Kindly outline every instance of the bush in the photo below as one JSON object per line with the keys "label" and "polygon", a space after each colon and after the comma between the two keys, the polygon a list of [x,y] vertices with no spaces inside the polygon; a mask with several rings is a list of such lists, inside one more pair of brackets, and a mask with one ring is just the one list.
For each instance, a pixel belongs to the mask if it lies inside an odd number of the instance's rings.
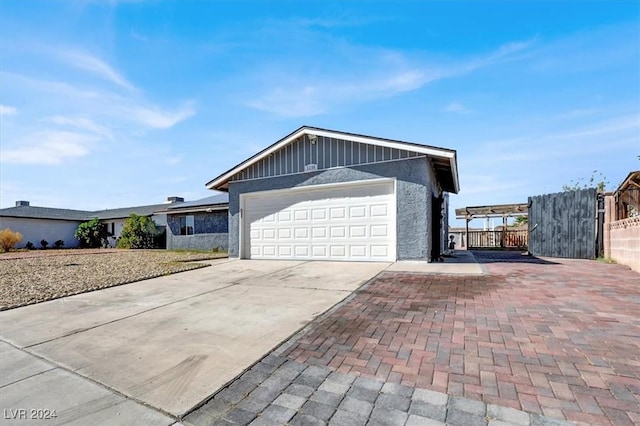
{"label": "bush", "polygon": [[79,241],[82,248],[97,248],[106,246],[108,242],[109,233],[105,224],[101,223],[98,218],[94,218],[86,222],[80,224],[74,234],[74,235]]}
{"label": "bush", "polygon": [[9,251],[15,247],[15,245],[19,243],[22,239],[22,234],[19,233],[8,228],[0,231],[0,248],[5,252]]}
{"label": "bush", "polygon": [[121,235],[117,242],[117,248],[136,249],[143,249],[154,248],[154,239],[158,232],[156,225],[149,217],[132,214],[125,220]]}
{"label": "bush", "polygon": [[64,246],[64,241],[62,240],[58,240],[54,242],[54,248],[59,249],[63,248]]}
{"label": "bush", "polygon": [[44,249],[46,249],[48,245],[49,244],[47,240],[43,239],[42,239],[40,243],[41,247]]}
{"label": "bush", "polygon": [[26,249],[29,250],[33,250],[34,248],[34,244],[30,241],[28,241],[25,246]]}

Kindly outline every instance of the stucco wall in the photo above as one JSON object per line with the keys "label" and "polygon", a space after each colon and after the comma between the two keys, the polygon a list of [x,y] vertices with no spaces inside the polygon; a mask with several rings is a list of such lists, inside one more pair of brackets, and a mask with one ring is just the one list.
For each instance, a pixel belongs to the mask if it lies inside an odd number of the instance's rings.
{"label": "stucco wall", "polygon": [[228,247],[229,237],[228,233],[208,234],[182,235],[173,235],[169,233],[167,235],[167,249],[179,249],[212,250],[228,251]]}
{"label": "stucco wall", "polygon": [[167,233],[176,236],[180,236],[180,217],[191,215],[194,216],[194,234],[221,233],[228,233],[228,210],[218,210],[220,211],[206,212],[183,213],[167,215],[166,223],[168,228]]}
{"label": "stucco wall", "polygon": [[75,221],[23,218],[0,217],[0,229],[9,228],[22,234],[23,239],[15,248],[23,248],[28,241],[33,243],[36,248],[40,248],[40,242],[43,238],[49,242],[48,247],[53,247],[54,242],[58,240],[64,240],[64,248],[73,248],[79,246],[79,242],[74,236],[75,231],[81,222]]}
{"label": "stucco wall", "polygon": [[[229,237],[228,236],[228,224],[229,222],[227,209],[222,211],[185,213],[167,215],[167,249],[190,249],[207,250],[218,249],[226,251],[228,248]],[[194,215],[194,235],[180,235],[180,216]]]}
{"label": "stucco wall", "polygon": [[397,161],[331,169],[322,171],[229,183],[229,257],[239,257],[239,235],[240,217],[239,195],[244,193],[332,183],[349,182],[385,177],[396,178],[396,227],[397,243],[396,251],[398,259],[429,259],[431,244],[429,240],[429,234],[431,219],[431,195],[437,187],[433,181],[431,167],[425,158],[418,158]]}

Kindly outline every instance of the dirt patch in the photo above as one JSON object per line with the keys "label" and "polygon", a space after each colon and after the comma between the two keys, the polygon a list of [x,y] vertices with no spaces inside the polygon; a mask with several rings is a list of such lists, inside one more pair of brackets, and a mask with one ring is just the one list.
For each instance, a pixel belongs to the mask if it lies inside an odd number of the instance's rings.
{"label": "dirt patch", "polygon": [[208,266],[208,263],[193,263],[227,256],[226,254],[206,253],[180,253],[161,250],[117,250],[99,249],[90,251],[86,250],[61,250],[17,252],[0,255],[0,265],[2,269],[0,276],[0,310],[21,306],[81,293]]}

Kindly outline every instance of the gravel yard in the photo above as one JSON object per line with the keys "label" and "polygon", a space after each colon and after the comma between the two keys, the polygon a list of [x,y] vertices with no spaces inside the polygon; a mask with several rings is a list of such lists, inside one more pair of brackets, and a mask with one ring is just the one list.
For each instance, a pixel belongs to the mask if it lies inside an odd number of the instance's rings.
{"label": "gravel yard", "polygon": [[0,254],[0,310],[41,302],[61,297],[128,283],[150,278],[209,266],[205,263],[193,263],[197,261],[226,257],[224,253],[208,253],[176,252],[161,250],[52,250]]}

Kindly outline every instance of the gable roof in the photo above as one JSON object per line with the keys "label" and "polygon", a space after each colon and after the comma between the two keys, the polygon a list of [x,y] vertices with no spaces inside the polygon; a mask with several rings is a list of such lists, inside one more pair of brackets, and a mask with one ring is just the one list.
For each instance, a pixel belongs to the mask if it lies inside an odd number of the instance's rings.
{"label": "gable roof", "polygon": [[[111,219],[128,218],[132,213],[141,216],[150,216],[159,210],[165,208],[168,204],[155,204],[144,206],[130,207],[111,209],[107,209],[99,211],[90,212],[90,218],[97,217],[102,220]],[[176,204],[182,204],[181,202]]]}
{"label": "gable roof", "polygon": [[19,206],[0,209],[0,217],[7,217],[60,220],[73,221],[85,221],[96,217],[101,220],[128,218],[132,214],[144,216],[150,216],[162,209],[166,208],[167,204],[156,204],[152,205],[101,210],[95,211],[87,211],[68,209],[54,208],[34,206]]}
{"label": "gable roof", "polygon": [[78,210],[55,208],[32,206],[17,206],[13,207],[0,209],[0,217],[30,218],[43,219],[48,219],[74,221],[84,221],[91,212]]}
{"label": "gable roof", "polygon": [[436,178],[444,191],[458,193],[459,189],[456,154],[455,150],[408,142],[362,135],[307,126],[303,126],[271,145],[205,184],[208,189],[227,190],[229,181],[233,176],[305,135],[313,135],[372,145],[405,150],[425,155],[429,157],[436,173]]}

